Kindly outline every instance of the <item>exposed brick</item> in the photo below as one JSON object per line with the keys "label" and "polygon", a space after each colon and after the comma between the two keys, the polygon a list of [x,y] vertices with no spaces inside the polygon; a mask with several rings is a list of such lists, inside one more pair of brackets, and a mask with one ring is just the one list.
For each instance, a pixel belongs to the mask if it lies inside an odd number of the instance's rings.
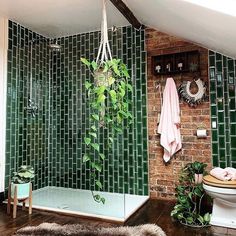
{"label": "exposed brick", "polygon": [[[190,162],[197,161],[202,161],[208,164],[207,170],[210,170],[211,166],[211,158],[210,105],[208,100],[199,105],[195,108],[191,108],[180,99],[181,121],[181,130],[183,149],[172,158],[171,163],[165,164],[162,157],[163,155],[163,149],[160,145],[159,136],[157,133],[157,115],[160,110],[160,100],[158,91],[155,87],[156,83],[161,81],[163,89],[164,87],[167,76],[157,77],[152,74],[153,70],[151,56],[169,53],[174,53],[192,50],[200,50],[200,61],[201,79],[208,84],[208,51],[205,49],[191,43],[178,38],[150,28],[146,28],[146,45],[148,58],[147,61],[148,65],[147,74],[148,108],[149,159],[149,172],[150,194],[151,198],[164,198],[170,200],[175,199],[175,188],[178,183],[178,176],[180,171],[183,166]],[[181,75],[173,75],[177,88],[181,83],[182,81],[194,79],[192,74],[183,74]],[[208,131],[208,135],[207,139],[197,139],[196,134],[197,127],[201,126],[204,125]]]}

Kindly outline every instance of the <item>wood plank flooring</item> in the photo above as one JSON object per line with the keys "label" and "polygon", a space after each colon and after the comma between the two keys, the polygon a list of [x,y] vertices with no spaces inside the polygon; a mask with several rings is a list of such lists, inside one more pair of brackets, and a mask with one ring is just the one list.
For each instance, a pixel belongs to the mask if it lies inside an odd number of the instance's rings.
{"label": "wood plank flooring", "polygon": [[[236,235],[236,230],[219,227],[209,227],[201,229],[195,229],[188,227],[182,225],[176,222],[173,222],[170,216],[170,212],[173,208],[173,204],[172,202],[156,200],[149,200],[146,204],[125,223],[125,225],[138,225],[148,223],[155,223],[158,225],[166,232],[167,236],[213,236]],[[0,236],[9,236],[13,235],[16,231],[18,229],[28,225],[38,225],[44,222],[55,222],[59,224],[75,224],[75,223],[106,227],[117,226],[117,224],[110,222],[111,223],[97,220],[87,219],[76,216],[63,215],[55,213],[42,211],[33,209],[33,213],[30,217],[27,210],[23,211],[19,208],[17,212],[17,217],[18,218],[14,219],[6,214],[6,205],[0,205]]]}

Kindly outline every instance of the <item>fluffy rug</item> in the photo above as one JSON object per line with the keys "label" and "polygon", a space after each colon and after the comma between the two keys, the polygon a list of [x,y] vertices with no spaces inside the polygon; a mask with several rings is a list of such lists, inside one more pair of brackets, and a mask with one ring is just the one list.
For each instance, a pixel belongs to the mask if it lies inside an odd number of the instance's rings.
{"label": "fluffy rug", "polygon": [[76,224],[66,225],[61,225],[54,223],[43,223],[38,226],[31,226],[25,227],[17,231],[16,236],[35,236],[39,235],[48,236],[55,236],[53,235],[62,236],[166,236],[166,235],[161,228],[154,224],[147,224],[138,226],[130,227],[129,226],[125,227],[120,227],[106,228],[104,227],[100,228],[96,228],[92,226],[88,226]]}

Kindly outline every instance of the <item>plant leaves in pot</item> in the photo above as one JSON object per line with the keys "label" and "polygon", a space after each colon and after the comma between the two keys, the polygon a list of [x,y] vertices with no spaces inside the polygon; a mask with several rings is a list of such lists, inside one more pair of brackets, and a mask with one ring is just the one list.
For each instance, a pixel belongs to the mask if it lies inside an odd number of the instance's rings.
{"label": "plant leaves in pot", "polygon": [[17,189],[17,199],[24,199],[28,197],[29,197],[30,189],[30,184],[35,175],[35,173],[33,168],[34,167],[30,166],[23,165],[19,167],[18,171],[13,173],[13,176],[11,182],[11,197],[14,198],[15,189]]}
{"label": "plant leaves in pot", "polygon": [[193,162],[191,166],[192,166],[192,169],[194,173],[195,183],[196,184],[198,184],[202,183],[203,175],[205,169],[207,165],[205,163],[194,161],[196,162]]}
{"label": "plant leaves in pot", "polygon": [[183,168],[181,170],[179,178],[179,184],[176,188],[176,193],[177,201],[175,206],[170,215],[176,220],[182,224],[193,227],[202,227],[209,226],[211,215],[207,210],[204,204],[202,203],[204,198],[205,194],[202,183],[195,184],[194,175],[196,170],[198,170],[198,173],[203,172],[204,174],[205,170],[206,164],[197,162],[193,163],[189,163]]}

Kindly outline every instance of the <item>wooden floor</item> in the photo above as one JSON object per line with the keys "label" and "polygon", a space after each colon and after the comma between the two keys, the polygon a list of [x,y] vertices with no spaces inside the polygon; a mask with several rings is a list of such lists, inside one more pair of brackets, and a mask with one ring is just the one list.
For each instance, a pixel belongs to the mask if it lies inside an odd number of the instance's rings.
{"label": "wooden floor", "polygon": [[[236,235],[236,230],[218,227],[209,227],[202,229],[194,229],[189,227],[183,226],[178,223],[171,220],[170,213],[173,207],[173,203],[164,201],[156,200],[149,200],[142,208],[125,223],[127,225],[138,225],[148,223],[155,223],[158,225],[166,232],[167,236],[213,236]],[[101,221],[84,219],[79,217],[71,216],[67,216],[55,213],[41,211],[39,210],[33,210],[33,214],[29,217],[27,210],[25,211],[18,209],[17,213],[17,217],[18,218],[14,219],[6,214],[6,205],[0,205],[0,236],[8,236],[13,235],[16,230],[22,227],[29,225],[37,225],[43,222],[55,222],[61,224],[72,224],[76,223],[107,227],[116,225],[117,224]]]}

